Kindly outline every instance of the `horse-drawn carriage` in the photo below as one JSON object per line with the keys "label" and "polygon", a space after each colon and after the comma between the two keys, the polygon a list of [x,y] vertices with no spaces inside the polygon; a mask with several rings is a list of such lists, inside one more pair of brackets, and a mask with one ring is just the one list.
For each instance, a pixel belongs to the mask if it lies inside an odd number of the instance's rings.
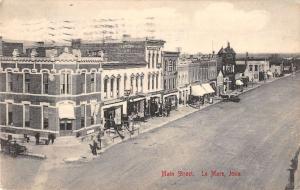
{"label": "horse-drawn carriage", "polygon": [[1,142],[1,151],[14,157],[16,157],[20,154],[25,153],[27,152],[27,148],[24,146],[20,145],[15,141],[11,140],[7,140],[0,138]]}

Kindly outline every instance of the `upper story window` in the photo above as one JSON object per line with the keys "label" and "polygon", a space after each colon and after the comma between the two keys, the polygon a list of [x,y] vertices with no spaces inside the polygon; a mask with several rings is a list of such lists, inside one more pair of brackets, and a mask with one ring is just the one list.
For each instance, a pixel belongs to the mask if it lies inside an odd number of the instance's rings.
{"label": "upper story window", "polygon": [[7,91],[10,92],[12,91],[13,87],[12,72],[7,72]]}
{"label": "upper story window", "polygon": [[148,74],[148,90],[150,90],[150,84],[151,76],[152,75]]}
{"label": "upper story window", "polygon": [[134,77],[132,75],[130,82],[131,91],[133,91],[133,87]]}
{"label": "upper story window", "polygon": [[156,57],[156,64],[160,63],[159,62],[159,52],[157,52]]}
{"label": "upper story window", "polygon": [[152,89],[154,89],[154,81],[155,75],[152,75]]}
{"label": "upper story window", "polygon": [[255,71],[258,71],[258,65],[255,65]]}
{"label": "upper story window", "polygon": [[7,123],[8,125],[12,125],[13,123],[13,114],[12,107],[12,103],[8,103],[7,106],[7,115],[8,119]]}
{"label": "upper story window", "polygon": [[119,97],[120,93],[120,77],[118,77],[117,80],[117,91],[116,94],[117,92],[117,97]]}
{"label": "upper story window", "polygon": [[139,82],[139,77],[137,75],[136,80],[136,92],[138,92]]}
{"label": "upper story window", "polygon": [[176,61],[174,59],[173,64],[173,71],[176,71]]}
{"label": "upper story window", "polygon": [[127,90],[127,76],[124,76],[124,90]]}
{"label": "upper story window", "polygon": [[71,94],[71,73],[69,72],[62,72],[60,76],[60,90],[61,94]]}
{"label": "upper story window", "polygon": [[155,54],[153,50],[152,59],[152,68],[154,68],[155,62]]}
{"label": "upper story window", "polygon": [[148,67],[149,69],[151,62],[150,64],[151,58],[151,54],[149,50],[148,57]]}
{"label": "upper story window", "polygon": [[80,77],[81,89],[81,93],[86,93],[86,73],[84,72],[82,73],[81,73]]}
{"label": "upper story window", "polygon": [[171,72],[172,72],[173,68],[172,60],[170,58],[168,65],[168,71]]}
{"label": "upper story window", "polygon": [[110,96],[113,97],[114,85],[114,78],[111,78],[110,87]]}
{"label": "upper story window", "polygon": [[159,75],[157,73],[156,78],[156,90],[158,87],[158,81]]}
{"label": "upper story window", "polygon": [[49,74],[47,73],[43,73],[42,76],[43,84],[43,88],[42,86],[43,92],[44,94],[48,94],[49,86]]}
{"label": "upper story window", "polygon": [[90,80],[91,84],[90,88],[91,86],[91,92],[95,92],[96,90],[96,85],[95,81],[96,75],[93,71],[91,74]]}
{"label": "upper story window", "polygon": [[166,59],[164,62],[164,70],[166,73],[168,66],[168,61]]}
{"label": "upper story window", "polygon": [[24,93],[29,93],[30,89],[30,74],[26,72],[25,74],[24,72],[24,85],[25,85],[24,89]]}
{"label": "upper story window", "polygon": [[252,71],[253,70],[253,66],[251,65],[249,65],[249,71]]}
{"label": "upper story window", "polygon": [[106,98],[107,96],[107,92],[108,82],[108,78],[105,78],[104,81],[104,94]]}
{"label": "upper story window", "polygon": [[143,93],[143,81],[144,77],[143,74],[140,78],[141,93],[142,91]]}

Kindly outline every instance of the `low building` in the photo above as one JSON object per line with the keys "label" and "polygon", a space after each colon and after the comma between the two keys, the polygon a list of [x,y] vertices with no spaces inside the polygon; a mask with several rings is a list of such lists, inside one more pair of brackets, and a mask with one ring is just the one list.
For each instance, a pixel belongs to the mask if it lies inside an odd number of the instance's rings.
{"label": "low building", "polygon": [[16,50],[17,50],[19,54],[19,55],[23,55],[23,43],[9,40],[3,40],[3,38],[4,37],[0,36],[0,56],[12,56],[12,55],[15,49]]}

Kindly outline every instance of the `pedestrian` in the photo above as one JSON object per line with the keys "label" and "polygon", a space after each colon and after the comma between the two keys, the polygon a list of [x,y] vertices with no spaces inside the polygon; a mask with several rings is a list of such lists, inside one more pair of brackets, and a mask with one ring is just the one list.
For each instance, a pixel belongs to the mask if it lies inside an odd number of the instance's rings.
{"label": "pedestrian", "polygon": [[111,127],[115,128],[114,129],[118,134],[121,138],[122,139],[124,139],[124,136],[120,133],[116,124],[115,123],[114,119],[112,117],[110,120],[111,125],[110,123]]}
{"label": "pedestrian", "polygon": [[97,136],[97,139],[99,143],[99,148],[101,151],[101,142],[102,144],[101,139],[101,130],[100,130]]}
{"label": "pedestrian", "polygon": [[40,144],[39,143],[40,137],[40,133],[36,133],[35,136],[36,141],[36,145]]}
{"label": "pedestrian", "polygon": [[56,137],[54,133],[53,135],[51,132],[50,137],[52,145],[53,144]]}
{"label": "pedestrian", "polygon": [[89,144],[93,155],[97,155],[97,148],[98,146],[96,141],[94,140],[93,139],[93,144]]}

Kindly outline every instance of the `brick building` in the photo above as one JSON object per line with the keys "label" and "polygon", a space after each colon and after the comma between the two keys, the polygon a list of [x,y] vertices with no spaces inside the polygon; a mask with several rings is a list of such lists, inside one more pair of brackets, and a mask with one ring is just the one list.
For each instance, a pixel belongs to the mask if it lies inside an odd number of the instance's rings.
{"label": "brick building", "polygon": [[103,86],[101,90],[102,94],[101,97],[103,105],[101,108],[103,119],[113,118],[119,123],[129,115],[134,114],[137,119],[143,120],[152,115],[153,117],[159,102],[162,102],[162,94],[163,90],[162,83],[162,54],[163,46],[165,42],[161,40],[149,40],[142,39],[138,40],[124,41],[119,43],[94,44],[85,44],[84,47],[81,47],[81,51],[86,52],[93,50],[95,52],[103,52],[104,59],[112,62],[108,64],[103,64],[102,81]]}
{"label": "brick building", "polygon": [[2,36],[0,36],[0,56],[12,56],[14,50],[17,49],[19,54],[22,55],[23,53],[23,43],[11,41],[5,40],[4,41]]}
{"label": "brick building", "polygon": [[164,88],[163,102],[171,102],[172,108],[176,108],[178,103],[179,94],[178,93],[178,68],[178,64],[180,52],[176,52],[164,51],[163,54],[163,67],[162,65],[163,71],[163,90]]}
{"label": "brick building", "polygon": [[232,47],[231,47],[229,41],[226,48],[223,48],[223,47],[219,50],[218,55],[219,59],[218,60],[218,72],[221,71],[223,75],[224,79],[225,91],[234,89],[235,85],[236,64],[236,53]]}
{"label": "brick building", "polygon": [[103,60],[100,58],[90,58],[76,57],[67,50],[57,57],[48,58],[30,57],[0,57],[1,68],[0,73],[0,123],[1,131],[16,133],[33,134],[39,132],[43,135],[50,133],[55,133],[58,135],[67,135],[84,134],[92,132],[100,126],[100,119],[99,108],[101,97],[101,65]]}

